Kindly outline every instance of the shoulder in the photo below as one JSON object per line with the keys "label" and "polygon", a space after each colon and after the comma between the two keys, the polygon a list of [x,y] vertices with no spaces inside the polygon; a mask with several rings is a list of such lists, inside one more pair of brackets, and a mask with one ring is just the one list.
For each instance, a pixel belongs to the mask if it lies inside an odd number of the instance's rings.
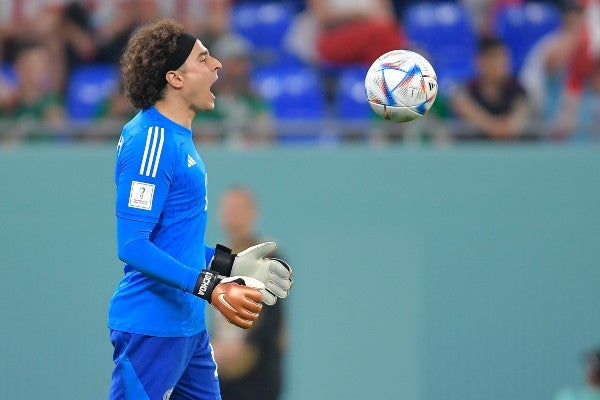
{"label": "shoulder", "polygon": [[153,147],[155,152],[159,149],[163,150],[171,148],[175,145],[174,133],[170,131],[169,127],[157,120],[146,115],[144,111],[140,111],[137,115],[124,126],[122,135],[124,144],[127,144],[129,148],[138,151],[152,151]]}
{"label": "shoulder", "polygon": [[155,174],[159,167],[170,164],[170,161],[176,158],[180,147],[175,135],[166,127],[152,120],[145,120],[137,115],[134,119],[124,126],[121,141],[121,148],[119,156],[120,160],[127,160],[135,162],[139,168],[140,174],[150,176]]}

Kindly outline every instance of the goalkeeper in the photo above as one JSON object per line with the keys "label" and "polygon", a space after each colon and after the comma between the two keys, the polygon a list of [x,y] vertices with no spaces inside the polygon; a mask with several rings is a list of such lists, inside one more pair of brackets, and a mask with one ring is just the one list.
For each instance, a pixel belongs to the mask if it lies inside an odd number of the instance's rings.
{"label": "goalkeeper", "polygon": [[205,325],[204,302],[209,302],[233,324],[248,330],[259,316],[263,303],[269,305],[286,296],[291,286],[291,270],[285,261],[265,258],[275,247],[275,243],[264,243],[250,248],[236,255],[223,246],[209,247],[204,242],[208,207],[206,168],[192,141],[191,124],[196,112],[214,109],[214,96],[210,90],[222,65],[199,40],[184,32],[182,25],[172,20],[162,20],[139,28],[130,39],[121,60],[125,91],[133,105],[142,110],[125,125],[118,143],[115,175],[117,241],[119,258],[125,262],[124,275],[110,301],[109,314],[110,339],[114,347],[114,368],[110,393],[110,399],[220,399],[217,370]]}

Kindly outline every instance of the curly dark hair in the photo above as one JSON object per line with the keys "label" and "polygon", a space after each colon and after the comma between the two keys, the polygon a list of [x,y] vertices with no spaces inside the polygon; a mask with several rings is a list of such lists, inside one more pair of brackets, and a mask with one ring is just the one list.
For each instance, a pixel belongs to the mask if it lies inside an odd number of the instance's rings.
{"label": "curly dark hair", "polygon": [[129,39],[121,60],[122,75],[125,94],[135,107],[145,109],[153,105],[164,96],[166,82],[164,70],[167,59],[176,51],[176,40],[184,31],[183,25],[171,19],[162,19],[156,22],[138,28]]}

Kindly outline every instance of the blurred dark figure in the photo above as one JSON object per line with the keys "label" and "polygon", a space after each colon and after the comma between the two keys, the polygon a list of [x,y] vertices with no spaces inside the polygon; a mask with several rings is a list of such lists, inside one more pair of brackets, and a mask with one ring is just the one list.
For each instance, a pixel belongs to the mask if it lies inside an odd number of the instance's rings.
{"label": "blurred dark figure", "polygon": [[94,32],[87,9],[80,2],[70,2],[64,8],[62,14],[62,22],[60,31],[63,37],[65,50],[67,77],[76,68],[81,65],[91,63],[95,61],[99,51],[96,41]]}
{"label": "blurred dark figure", "polygon": [[593,351],[586,355],[584,360],[585,386],[580,389],[566,389],[562,390],[556,395],[555,400],[600,400],[600,349]]}
{"label": "blurred dark figure", "polygon": [[490,37],[484,37],[480,42],[477,57],[477,64],[478,72],[477,77],[470,81],[466,86],[457,88],[451,99],[452,106],[457,115],[466,125],[464,131],[459,133],[457,139],[474,140],[518,140],[531,139],[535,137],[527,133],[526,128],[527,120],[530,114],[530,104],[525,90],[515,77],[511,75],[510,59],[507,48],[500,40]]}
{"label": "blurred dark figure", "polygon": [[[211,339],[218,368],[221,391],[223,400],[279,400],[282,391],[283,355],[285,343],[284,314],[284,305],[282,299],[278,299],[275,305],[263,307],[261,315],[250,331],[243,330],[229,323],[219,315],[215,313]],[[224,193],[221,199],[219,211],[220,223],[227,236],[228,245],[235,253],[262,242],[256,235],[255,227],[258,215],[256,201],[252,192],[246,187],[232,187]]]}

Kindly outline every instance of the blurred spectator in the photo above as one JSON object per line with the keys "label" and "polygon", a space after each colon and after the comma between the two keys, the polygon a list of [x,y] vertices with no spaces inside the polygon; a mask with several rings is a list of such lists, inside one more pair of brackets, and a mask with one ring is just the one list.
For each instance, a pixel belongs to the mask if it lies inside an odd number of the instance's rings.
{"label": "blurred spectator", "polygon": [[[232,140],[234,144],[245,146],[269,141],[274,136],[274,126],[267,102],[253,89],[251,79],[252,62],[251,57],[252,48],[250,43],[241,37],[234,34],[227,34],[217,40],[210,50],[222,63],[223,67],[219,72],[219,78],[212,88],[216,97],[214,110],[210,112],[199,113],[195,122],[213,122],[213,129],[217,128],[219,134]],[[204,129],[211,129],[205,125]]]}
{"label": "blurred spectator", "polygon": [[[274,306],[264,306],[260,317],[250,330],[245,331],[229,323],[216,313],[211,338],[218,369],[223,400],[279,400],[282,390],[282,374],[285,340],[283,300],[279,299]],[[256,202],[253,193],[246,187],[232,187],[224,193],[221,199],[219,213],[221,225],[227,236],[228,245],[236,253],[261,242],[255,232],[258,213]]]}
{"label": "blurred spectator", "polygon": [[452,99],[452,107],[459,117],[467,124],[465,132],[460,134],[459,139],[487,139],[502,140],[531,139],[531,136],[526,134],[526,125],[530,110],[530,106],[525,90],[517,80],[511,75],[508,51],[505,45],[497,39],[486,37],[480,41],[477,57],[477,76],[468,83],[466,87],[457,88]]}
{"label": "blurred spectator", "polygon": [[581,122],[577,117],[590,82],[595,71],[597,62],[600,58],[600,0],[582,0],[584,7],[585,24],[584,31],[575,45],[568,63],[565,87],[562,94],[558,113],[554,127],[553,136],[559,138],[566,138],[573,133]]}
{"label": "blurred spectator", "polygon": [[[232,0],[183,0],[169,1],[147,0],[94,0],[93,14],[94,24],[103,36],[114,36],[114,31],[122,31],[124,26],[131,25],[131,15],[137,13],[141,18],[146,20],[153,15],[158,14],[162,17],[171,17],[183,24],[187,32],[202,38],[203,43],[208,47],[216,38],[230,30],[230,17]],[[114,18],[120,18],[119,22],[115,24]],[[127,15],[121,16],[124,11]]]}
{"label": "blurred spectator", "polygon": [[[219,80],[214,86],[218,104],[215,112],[199,114],[197,134],[202,138],[230,138],[235,145],[271,144],[276,126],[267,102],[251,89],[252,62],[257,61],[256,52],[244,39],[231,34],[230,20],[233,5],[255,0],[180,0],[169,2],[154,0],[5,0],[0,7],[0,57],[8,71],[12,71],[23,42],[34,42],[45,48],[46,58],[43,89],[38,96],[16,94],[11,73],[6,81],[0,80],[0,114],[6,119],[62,120],[60,98],[64,95],[71,72],[79,66],[96,62],[117,64],[130,33],[140,24],[164,15],[181,20],[189,31],[198,35],[209,49],[223,60],[225,65]],[[475,128],[475,134],[463,136],[474,138],[531,138],[523,129],[528,111],[534,111],[537,118],[530,123],[559,139],[577,139],[597,128],[600,118],[597,61],[600,57],[600,0],[540,0],[562,6],[562,23],[560,28],[537,43],[528,56],[519,76],[524,92],[510,77],[500,79],[503,61],[495,65],[479,54],[480,77],[456,92],[441,92],[429,115],[439,119],[425,127],[429,136],[438,137],[437,131],[447,129],[445,119],[455,114]],[[286,37],[287,46],[314,65],[326,67],[316,69],[326,96],[325,116],[333,109],[340,65],[368,63],[389,49],[406,47],[407,43],[398,22],[402,10],[419,1],[377,0],[294,0],[294,10],[301,10]],[[489,32],[499,10],[508,5],[529,3],[534,0],[453,0],[465,6],[481,32]],[[119,92],[97,110],[98,119],[126,118],[133,111]],[[44,100],[33,107],[34,96]],[[494,79],[485,69],[498,73]],[[28,99],[22,108],[19,98]]]}
{"label": "blurred spectator", "polygon": [[63,10],[67,0],[54,0],[20,1],[14,0],[4,3],[3,14],[2,18],[5,22],[3,29],[2,45],[6,62],[13,63],[22,43],[35,41],[44,46],[49,54],[49,59],[53,61],[44,67],[49,71],[51,77],[50,82],[51,90],[56,93],[61,93],[65,86],[66,76],[63,35],[62,34]]}
{"label": "blurred spectator", "polygon": [[406,47],[406,41],[402,32],[390,1],[386,0],[308,0],[306,12],[299,14],[286,40],[287,44],[291,51],[307,62],[343,65],[350,64],[370,64],[381,55],[390,50]]}
{"label": "blurred spectator", "polygon": [[519,76],[520,81],[527,91],[532,103],[533,108],[538,116],[547,119],[555,114],[557,106],[557,99],[560,95],[570,61],[574,57],[577,45],[581,41],[585,31],[585,24],[583,8],[577,1],[566,1],[561,10],[561,26],[559,30],[545,36],[533,47],[526,59]]}
{"label": "blurred spectator", "polygon": [[[92,14],[101,49],[99,57],[101,62],[117,62],[123,50],[128,38],[136,27],[146,22],[162,17],[171,17],[182,23],[188,32],[201,38],[204,45],[210,48],[214,40],[231,29],[229,24],[232,0],[185,0],[169,1],[147,0],[108,0],[106,1],[97,1]],[[204,18],[209,14],[211,18]]]}
{"label": "blurred spectator", "polygon": [[[173,2],[162,2],[163,5],[170,5],[170,9],[163,11],[165,15],[171,15],[177,20],[184,24],[186,31],[196,35],[202,39],[203,44],[210,49],[216,39],[230,31],[230,18],[233,0],[180,0]],[[210,14],[210,18],[205,17]]]}
{"label": "blurred spectator", "polygon": [[130,36],[137,27],[146,23],[157,19],[162,16],[159,5],[156,0],[116,0],[101,3],[95,13],[94,17],[97,23],[96,30],[100,49],[99,50],[98,61],[105,63],[118,63],[127,42]]}
{"label": "blurred spectator", "polygon": [[585,387],[578,389],[565,389],[561,391],[556,395],[555,400],[600,400],[600,350],[595,350],[586,356],[584,361],[585,375]]}
{"label": "blurred spectator", "polygon": [[91,20],[87,10],[80,2],[72,2],[67,4],[63,10],[60,32],[64,40],[64,48],[66,60],[66,70],[67,76],[76,68],[80,65],[90,63],[95,61],[99,50],[96,42],[95,33],[91,24]]}
{"label": "blurred spectator", "polygon": [[557,120],[552,126],[552,138],[560,140],[572,140],[577,141],[584,140],[588,140],[593,137],[600,138],[600,58],[589,65],[581,91],[577,93],[566,91],[561,99],[557,116]]}
{"label": "blurred spectator", "polygon": [[[27,122],[47,122],[50,128],[60,126],[64,118],[64,110],[61,100],[52,90],[51,82],[52,78],[51,71],[47,68],[51,61],[47,48],[38,42],[25,42],[20,45],[16,55],[15,64],[16,86],[8,88],[10,92],[3,94],[0,98],[0,117],[7,120],[20,122],[20,126],[24,127]],[[45,135],[37,126],[32,132],[25,132],[39,137]]]}

